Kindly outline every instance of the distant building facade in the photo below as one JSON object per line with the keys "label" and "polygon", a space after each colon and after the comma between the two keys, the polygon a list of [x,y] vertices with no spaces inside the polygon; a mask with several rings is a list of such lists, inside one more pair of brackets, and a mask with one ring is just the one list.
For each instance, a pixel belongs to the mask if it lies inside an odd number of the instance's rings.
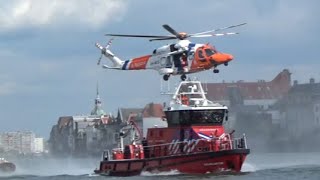
{"label": "distant building facade", "polygon": [[260,80],[257,82],[248,82],[240,81],[233,83],[208,83],[203,86],[207,88],[207,98],[213,101],[216,101],[226,105],[232,110],[231,113],[234,111],[239,112],[255,112],[259,111],[265,113],[271,114],[272,124],[280,124],[280,115],[279,110],[273,108],[277,101],[281,99],[286,96],[288,92],[291,87],[291,73],[286,69],[285,69],[277,75],[274,79],[270,81]]}
{"label": "distant building facade", "polygon": [[118,143],[117,147],[120,147],[120,132],[122,135],[123,139],[123,143],[126,144],[132,143],[133,138],[134,139],[137,139],[139,135],[139,131],[141,132],[143,122],[142,119],[142,114],[143,108],[120,108],[118,109],[117,118],[117,122],[121,123],[121,129],[119,130]]}
{"label": "distant building facade", "polygon": [[228,106],[232,106],[240,104],[241,105],[259,105],[261,108],[266,109],[287,94],[291,86],[291,73],[286,69],[285,69],[277,75],[274,79],[270,81],[260,80],[257,82],[252,82],[238,81],[234,83],[229,83],[225,82],[219,83],[208,83],[204,84],[204,87],[207,87],[207,98],[213,101],[219,102]]}
{"label": "distant building facade", "polygon": [[[118,114],[118,118],[123,117],[122,121],[124,125],[121,129],[120,132],[122,132],[123,136],[123,140],[124,144],[128,144],[133,142],[131,141],[139,142],[139,139],[142,140],[146,137],[148,129],[149,128],[163,127],[167,127],[167,123],[164,119],[164,114],[163,107],[161,104],[153,103],[154,102],[146,104],[144,108],[119,108]],[[117,146],[120,147],[120,144]]]}
{"label": "distant building facade", "polygon": [[65,116],[59,117],[57,124],[53,126],[50,134],[49,145],[49,149],[50,153],[54,156],[73,156],[77,157],[96,156],[100,156],[103,150],[113,148],[118,146],[119,134],[121,128],[125,125],[126,119],[128,115],[125,110],[132,112],[132,109],[119,109],[117,118],[111,115],[107,115],[102,109],[102,103],[99,96],[98,87],[97,92],[93,109],[89,115],[85,115]]}
{"label": "distant building facade", "polygon": [[36,149],[37,139],[35,133],[34,133],[30,131],[18,131],[14,132],[10,132],[0,133],[0,138],[1,144],[0,148],[5,152],[12,152],[20,154],[29,154],[36,153]]}
{"label": "distant building facade", "polygon": [[[313,147],[317,146],[318,151],[320,148],[320,144],[316,142],[318,142],[318,138],[320,138],[320,83],[316,83],[314,78],[310,78],[309,83],[299,84],[295,81],[287,96],[284,97],[278,104],[278,108],[280,109],[281,119],[281,126],[284,131],[285,129],[287,134],[288,132],[289,141],[293,143],[297,146],[297,144],[301,144],[301,149]],[[310,144],[312,146],[306,146]]]}
{"label": "distant building facade", "polygon": [[45,145],[44,138],[42,138],[36,137],[34,140],[34,152],[37,153],[44,153],[45,151]]}
{"label": "distant building facade", "polygon": [[148,128],[162,127],[166,127],[168,126],[167,121],[164,120],[165,113],[164,115],[164,113],[162,104],[152,103],[148,103],[143,110],[142,114],[143,116],[143,125],[142,127],[143,137],[146,137]]}
{"label": "distant building facade", "polygon": [[82,116],[71,116],[59,117],[58,124],[53,126],[50,134],[49,145],[51,154],[55,156],[76,156],[81,157],[93,155],[100,155],[103,150],[115,146],[117,143],[115,137],[120,128],[119,124],[115,122],[115,118],[108,116],[101,116],[86,115]]}
{"label": "distant building facade", "polygon": [[237,135],[237,132],[244,132],[251,140],[252,148],[262,150],[271,145],[269,142],[273,140],[274,136],[273,137],[274,132],[279,130],[280,124],[280,110],[274,107],[278,101],[287,95],[289,90],[291,87],[291,73],[286,69],[285,69],[277,75],[274,79],[270,81],[260,80],[256,82],[251,82],[239,81],[232,83],[228,83],[224,82],[220,83],[208,83],[203,86],[207,88],[207,98],[213,101],[215,101],[228,106],[230,111],[229,116],[229,120],[226,124],[227,129],[235,129]]}
{"label": "distant building facade", "polygon": [[208,91],[207,97],[212,100],[229,106],[230,112],[230,118],[229,127],[246,133],[251,143],[253,149],[271,147],[272,150],[279,151],[303,151],[301,150],[313,151],[320,150],[320,144],[317,142],[320,137],[320,83],[311,78],[308,83],[300,84],[296,81],[291,82],[291,74],[286,68],[272,80],[268,81],[261,80],[257,82],[248,82],[240,81],[233,83],[210,83],[206,84]]}

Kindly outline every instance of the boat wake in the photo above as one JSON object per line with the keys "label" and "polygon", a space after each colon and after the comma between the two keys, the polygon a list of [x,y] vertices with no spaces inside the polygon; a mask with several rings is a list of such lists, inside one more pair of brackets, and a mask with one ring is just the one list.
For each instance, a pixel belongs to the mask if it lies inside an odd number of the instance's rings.
{"label": "boat wake", "polygon": [[309,166],[319,167],[320,165],[320,158],[319,153],[263,153],[259,154],[252,154],[243,165],[242,170],[242,172],[253,172],[266,170],[277,169],[282,169],[300,167],[311,167]]}
{"label": "boat wake", "polygon": [[241,173],[242,172],[253,172],[257,171],[257,167],[253,164],[248,163],[244,163],[242,167]]}
{"label": "boat wake", "polygon": [[151,172],[143,171],[141,174],[141,176],[170,176],[175,175],[179,175],[183,174],[181,173],[177,170],[170,170],[172,171],[162,172],[157,171]]}

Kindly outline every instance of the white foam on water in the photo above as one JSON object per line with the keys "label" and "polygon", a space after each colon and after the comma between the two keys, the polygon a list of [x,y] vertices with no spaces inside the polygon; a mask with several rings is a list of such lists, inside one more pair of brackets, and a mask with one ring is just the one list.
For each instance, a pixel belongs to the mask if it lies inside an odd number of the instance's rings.
{"label": "white foam on water", "polygon": [[94,177],[101,176],[99,174],[91,173],[87,175],[90,177]]}
{"label": "white foam on water", "polygon": [[159,172],[157,171],[158,172],[154,171],[155,172],[143,171],[141,174],[141,176],[164,176],[177,175],[182,174],[177,170],[172,170],[170,171]]}
{"label": "white foam on water", "polygon": [[26,160],[18,162],[17,160],[16,165],[16,171],[12,174],[15,175],[23,175],[44,176],[65,175],[88,175],[94,171],[95,167],[95,162],[96,161],[83,159],[81,160],[66,159],[68,158],[64,159],[44,159],[40,161],[41,160]]}
{"label": "white foam on water", "polygon": [[246,172],[247,171],[254,171],[270,169],[274,169],[290,167],[296,166],[313,165],[320,165],[320,154],[318,153],[256,153],[258,154],[253,154],[249,155],[243,166],[242,171]]}
{"label": "white foam on water", "polygon": [[257,169],[255,165],[248,163],[244,163],[242,166],[241,172],[255,172]]}

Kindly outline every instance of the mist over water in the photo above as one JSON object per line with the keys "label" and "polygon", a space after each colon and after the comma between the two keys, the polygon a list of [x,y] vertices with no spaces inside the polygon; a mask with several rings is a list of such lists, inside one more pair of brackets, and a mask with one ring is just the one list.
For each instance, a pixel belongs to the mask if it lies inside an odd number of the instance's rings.
{"label": "mist over water", "polygon": [[33,158],[27,159],[17,159],[13,161],[16,165],[16,173],[15,171],[13,175],[23,175],[44,176],[67,175],[78,175],[93,174],[93,170],[97,167],[98,167],[99,163],[98,159],[76,159],[68,158],[62,159],[46,158]]}
{"label": "mist over water", "polygon": [[236,173],[209,174],[201,175],[190,175],[182,174],[177,171],[155,173],[143,172],[140,176],[128,177],[109,177],[94,175],[93,170],[99,166],[99,159],[75,159],[67,158],[63,159],[43,158],[23,159],[15,160],[15,164],[17,165],[17,171],[11,174],[1,174],[0,179],[24,179],[28,180],[35,179],[39,180],[46,179],[58,180],[63,179],[128,179],[132,180],[139,179],[320,179],[320,174],[318,173],[320,170],[320,153],[315,152],[313,153],[253,153],[249,154],[242,168],[242,173]]}

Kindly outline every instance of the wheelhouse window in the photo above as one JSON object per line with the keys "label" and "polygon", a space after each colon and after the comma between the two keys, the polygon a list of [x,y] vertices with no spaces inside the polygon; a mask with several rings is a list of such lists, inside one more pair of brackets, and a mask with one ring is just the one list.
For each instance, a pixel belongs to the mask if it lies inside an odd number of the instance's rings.
{"label": "wheelhouse window", "polygon": [[215,109],[211,110],[194,110],[174,111],[165,111],[167,120],[169,126],[184,125],[221,125],[223,121],[225,114],[226,110],[222,109]]}

